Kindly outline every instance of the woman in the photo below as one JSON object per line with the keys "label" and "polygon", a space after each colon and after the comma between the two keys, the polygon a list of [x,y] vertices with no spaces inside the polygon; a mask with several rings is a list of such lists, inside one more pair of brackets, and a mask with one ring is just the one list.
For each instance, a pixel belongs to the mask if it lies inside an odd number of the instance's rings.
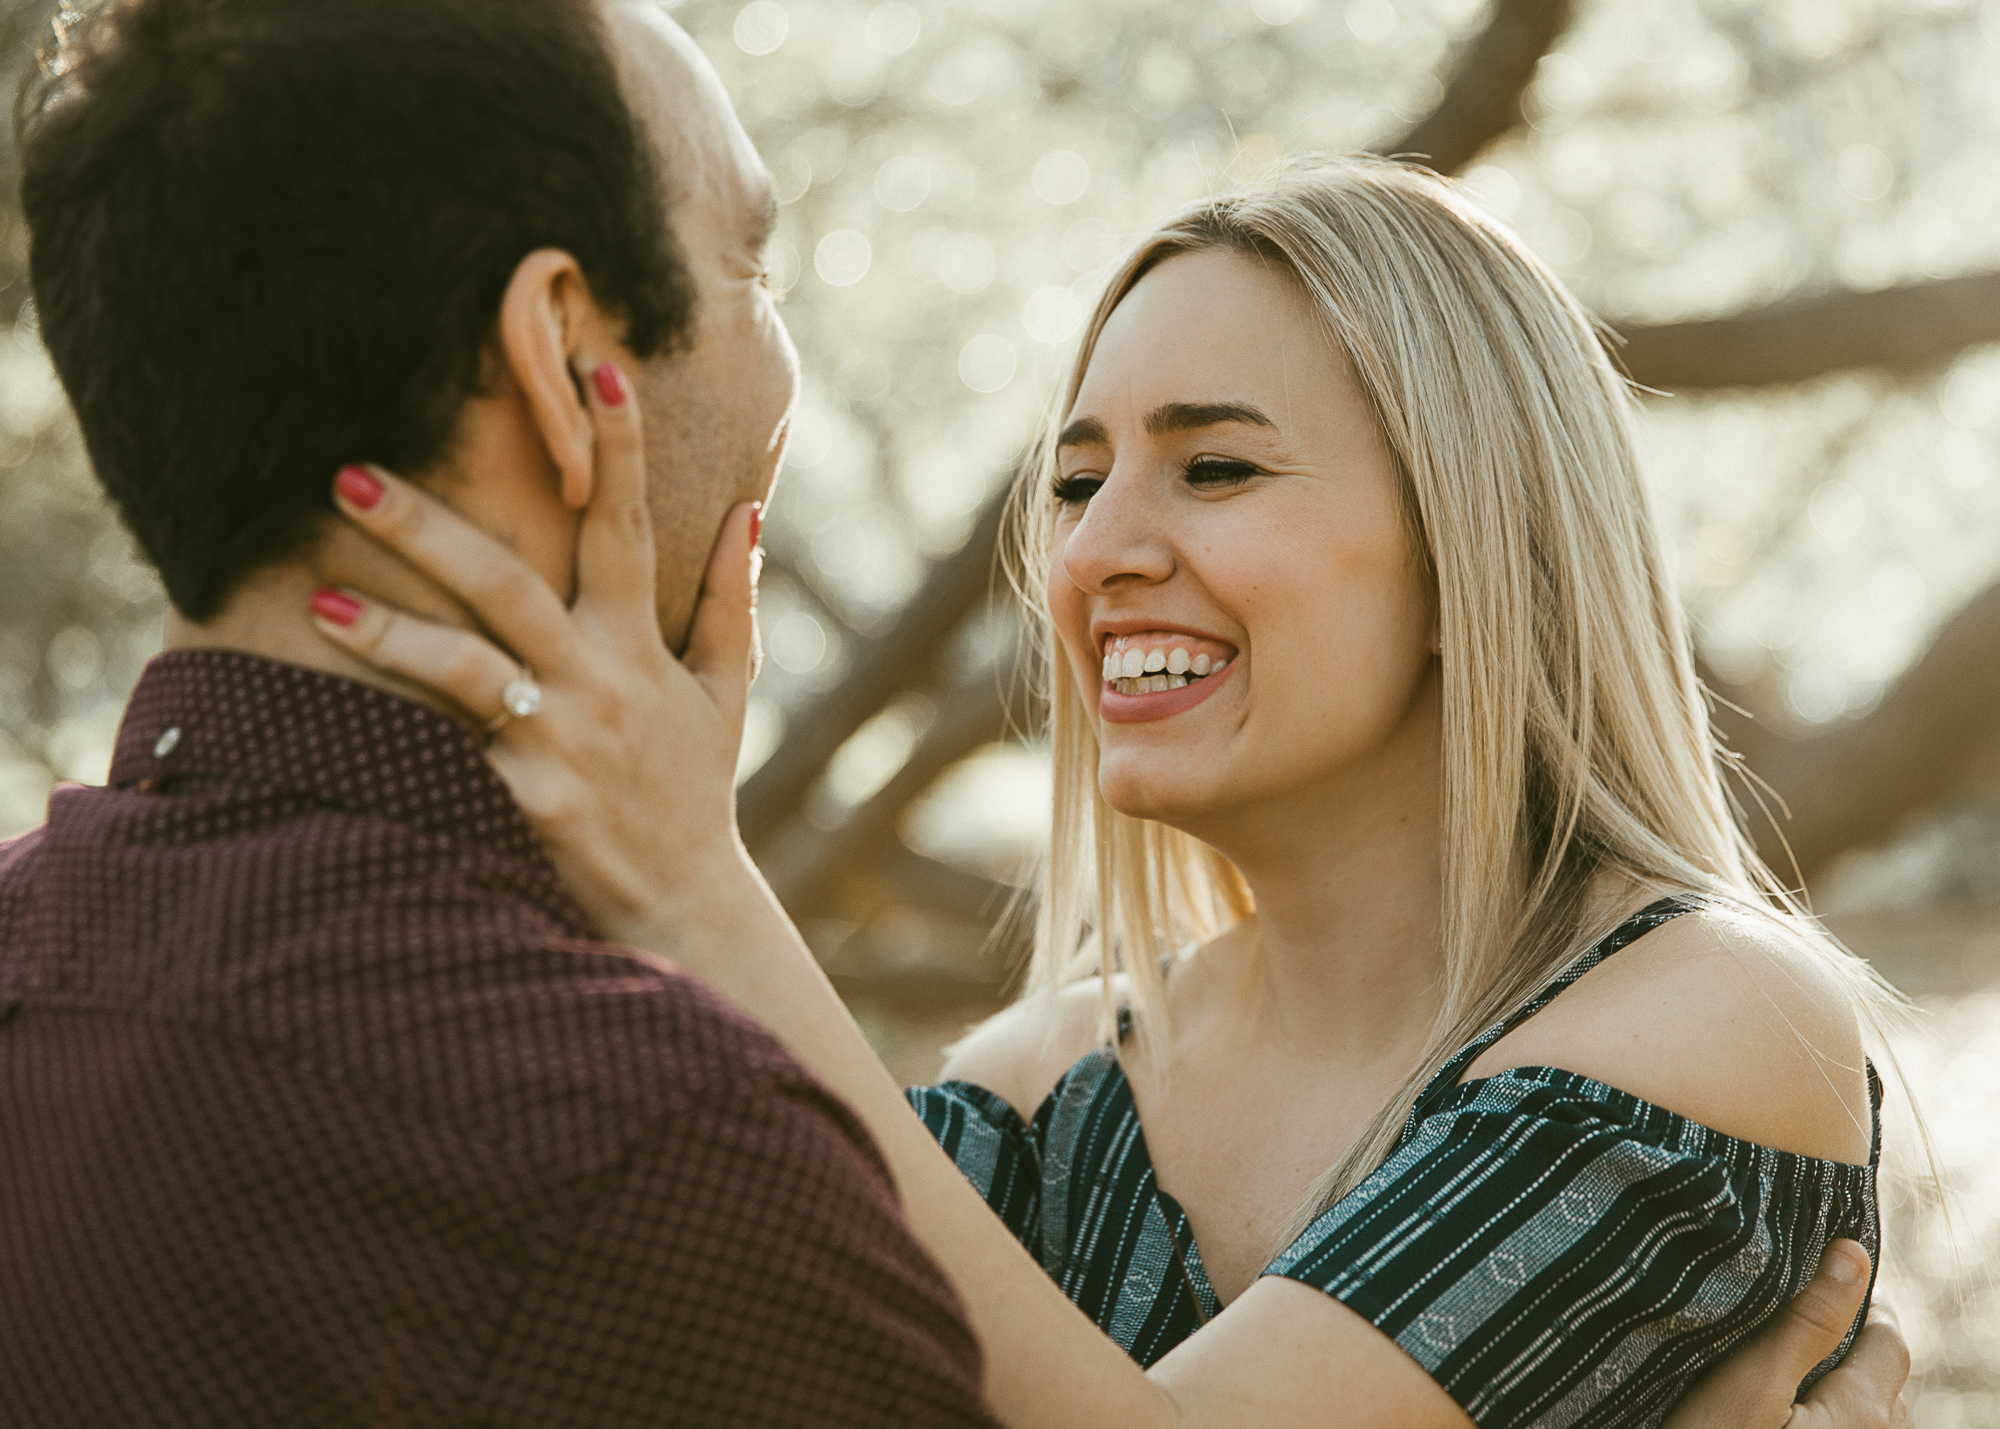
{"label": "woman", "polygon": [[[588,619],[526,583],[490,580],[494,549],[407,488],[356,519],[458,591],[549,690],[548,712],[501,727],[495,757],[606,935],[697,970],[775,1030],[867,1119],[898,1178],[915,1228],[958,1284],[989,1357],[989,1393],[1009,1423],[1650,1425],[1807,1282],[1836,1236],[1876,1249],[1876,1084],[1860,1036],[1884,995],[1795,909],[1737,831],[1632,446],[1628,396],[1583,313],[1532,256],[1428,174],[1376,161],[1302,165],[1255,192],[1200,203],[1139,245],[1099,304],[1042,461],[1019,491],[1017,533],[1050,633],[1057,801],[1036,961],[1038,992],[962,1043],[912,1119],[737,847],[663,840],[662,801],[700,828],[727,827],[727,758],[740,720],[748,516],[724,528],[685,673],[632,632],[650,613],[650,565],[594,658]],[[480,716],[519,670],[485,642],[378,608],[328,637]],[[636,723],[676,732],[674,760],[624,747],[597,726]],[[597,398],[593,415],[629,451],[631,415]],[[639,560],[613,542],[588,559]]]}

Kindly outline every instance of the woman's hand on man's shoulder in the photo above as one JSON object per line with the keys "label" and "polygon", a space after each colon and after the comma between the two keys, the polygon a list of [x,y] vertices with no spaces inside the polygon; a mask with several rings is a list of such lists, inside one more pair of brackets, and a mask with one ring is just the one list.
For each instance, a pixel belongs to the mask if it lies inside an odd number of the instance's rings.
{"label": "woman's hand on man's shoulder", "polygon": [[1550,1066],[1588,1076],[1730,1136],[1809,1156],[1860,1163],[1870,1156],[1871,1128],[1858,1009],[1841,977],[1781,924],[1713,906],[1685,914],[1644,935],[1586,975],[1475,1061],[1466,1079],[1489,1076],[1511,1067]]}
{"label": "woman's hand on man's shoulder", "polygon": [[1064,1073],[1098,1044],[1102,1002],[1101,980],[1091,979],[1065,989],[1051,997],[1028,996],[983,1022],[950,1048],[938,1080],[962,1080],[987,1089],[1006,1100],[1026,1122],[1030,1120]]}

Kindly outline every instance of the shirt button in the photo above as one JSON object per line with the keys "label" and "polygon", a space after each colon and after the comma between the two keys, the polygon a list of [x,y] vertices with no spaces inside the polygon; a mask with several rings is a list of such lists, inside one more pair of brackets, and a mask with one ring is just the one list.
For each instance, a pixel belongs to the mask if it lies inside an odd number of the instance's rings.
{"label": "shirt button", "polygon": [[174,752],[181,740],[181,730],[177,727],[170,727],[160,735],[153,749],[156,758],[164,759]]}

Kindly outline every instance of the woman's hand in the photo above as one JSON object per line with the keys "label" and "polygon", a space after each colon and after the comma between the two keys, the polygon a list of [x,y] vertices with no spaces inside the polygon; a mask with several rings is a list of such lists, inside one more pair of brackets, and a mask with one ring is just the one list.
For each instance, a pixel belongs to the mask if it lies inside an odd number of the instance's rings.
{"label": "woman's hand", "polygon": [[1663,1429],[1897,1429],[1907,1422],[1901,1392],[1910,1370],[1910,1356],[1891,1311],[1878,1301],[1843,1362],[1794,1405],[1793,1392],[1809,1371],[1837,1348],[1859,1310],[1868,1285],[1867,1252],[1855,1241],[1837,1241],[1828,1251],[1814,1280],[1754,1339],[1701,1379],[1666,1422]]}
{"label": "woman's hand", "polygon": [[[615,363],[578,372],[596,429],[595,481],[578,538],[576,602],[567,608],[543,579],[512,552],[423,491],[378,469],[349,469],[336,480],[336,498],[349,520],[461,599],[493,637],[421,619],[349,592],[322,592],[313,605],[320,633],[353,656],[442,698],[492,735],[488,755],[540,835],[563,877],[606,938],[645,948],[680,906],[746,874],[748,864],[735,833],[733,780],[751,672],[758,507],[743,505],[729,513],[713,550],[684,659],[676,660],[663,642],[655,605],[656,553],[648,508],[640,414]],[[541,694],[535,713],[510,715],[501,696],[524,672]]]}

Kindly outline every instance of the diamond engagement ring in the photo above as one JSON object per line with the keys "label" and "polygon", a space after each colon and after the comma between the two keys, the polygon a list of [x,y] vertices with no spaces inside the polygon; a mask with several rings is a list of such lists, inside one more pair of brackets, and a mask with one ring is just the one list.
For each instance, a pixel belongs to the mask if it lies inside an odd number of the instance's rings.
{"label": "diamond engagement ring", "polygon": [[508,684],[501,693],[502,710],[485,727],[489,734],[496,733],[512,719],[529,717],[537,712],[542,702],[542,692],[533,679],[532,672],[524,668],[522,673]]}

